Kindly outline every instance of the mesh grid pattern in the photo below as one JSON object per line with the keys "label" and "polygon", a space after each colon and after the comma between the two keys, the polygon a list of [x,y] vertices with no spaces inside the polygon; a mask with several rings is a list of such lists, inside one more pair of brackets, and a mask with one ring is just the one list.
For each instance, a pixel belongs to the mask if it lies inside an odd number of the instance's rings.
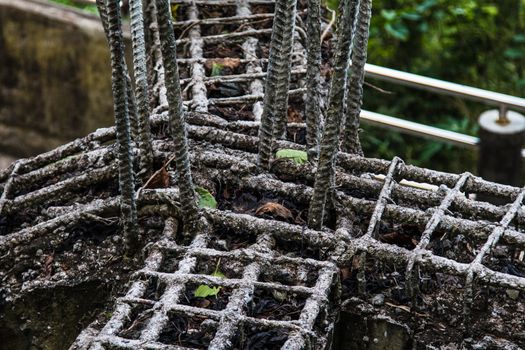
{"label": "mesh grid pattern", "polygon": [[[177,189],[143,190],[138,204],[155,204],[164,221],[162,239],[149,247],[144,267],[134,273],[128,292],[117,301],[111,317],[99,331],[88,327],[77,339],[75,347],[96,349],[113,348],[178,349],[208,346],[213,349],[242,348],[246,335],[255,330],[269,331],[283,349],[323,348],[329,344],[339,306],[339,268],[352,264],[354,257],[359,256],[358,292],[366,293],[367,275],[364,262],[368,259],[399,264],[405,267],[406,288],[414,304],[419,293],[421,273],[437,273],[464,278],[462,318],[468,324],[475,292],[484,285],[525,291],[525,277],[500,269],[489,261],[495,246],[525,251],[523,198],[525,190],[485,181],[471,174],[450,174],[406,165],[398,157],[390,161],[371,159],[340,153],[337,162],[335,198],[339,219],[333,228],[317,231],[299,225],[223,210],[205,209],[204,214],[211,224],[209,231],[198,234],[186,245],[177,241],[177,224],[182,215],[176,210],[165,208],[178,200]],[[171,1],[177,6],[175,24],[187,117],[189,135],[192,140],[192,162],[211,178],[216,177],[241,190],[274,194],[297,203],[308,203],[313,191],[313,166],[276,161],[269,174],[256,172],[257,130],[262,111],[263,83],[267,60],[273,5],[272,1],[253,1]],[[113,152],[114,128],[107,128],[31,159],[21,160],[0,174],[0,215],[11,220],[0,236],[0,258],[8,264],[14,264],[14,257],[50,235],[55,242],[68,238],[56,230],[110,216],[118,210],[118,197],[102,197],[86,188],[117,183]],[[253,312],[257,293],[268,293],[275,298],[290,295],[301,301],[292,315],[281,318]],[[300,104],[304,93],[305,55],[301,40],[304,36],[298,19],[290,95]],[[189,304],[188,297],[194,288],[202,284],[221,287],[228,299],[218,310]],[[415,247],[407,248],[381,239],[383,225],[391,223],[417,225],[419,229]],[[162,130],[167,128],[166,106],[160,88],[159,105],[152,118],[155,159],[166,159],[171,149],[162,138]],[[217,249],[212,240],[221,230],[242,232],[256,237],[250,245],[237,249]],[[461,258],[439,253],[436,246],[447,236],[464,236],[472,251]],[[277,142],[281,148],[305,149],[298,141],[306,126],[301,121],[288,124],[288,141]],[[510,204],[499,206],[475,200],[469,193],[505,197]],[[202,334],[202,344],[196,345],[184,341],[187,332]],[[225,278],[210,275],[209,267],[222,262]],[[83,202],[71,203],[64,194],[87,193]],[[365,218],[361,231],[350,221],[356,215]],[[38,208],[22,220],[16,217],[16,211]],[[408,185],[400,180],[429,184],[431,189]],[[236,120],[227,120],[230,113],[244,116]],[[225,57],[210,57],[223,49]],[[217,26],[230,32],[216,34]],[[36,280],[30,283],[36,287],[44,282]],[[323,252],[308,257],[307,251]],[[226,17],[217,18],[217,10]],[[227,46],[216,50],[226,40]],[[299,8],[299,19],[305,14]]]}

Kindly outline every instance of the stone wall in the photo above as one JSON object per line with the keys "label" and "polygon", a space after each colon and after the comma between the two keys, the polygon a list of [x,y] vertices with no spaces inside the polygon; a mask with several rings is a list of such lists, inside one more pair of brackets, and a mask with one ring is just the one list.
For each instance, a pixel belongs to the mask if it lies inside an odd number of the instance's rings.
{"label": "stone wall", "polygon": [[0,153],[23,157],[39,153],[53,148],[69,140],[82,136],[99,127],[111,125],[113,120],[109,57],[109,52],[102,28],[97,16],[70,9],[41,0],[0,0]]}

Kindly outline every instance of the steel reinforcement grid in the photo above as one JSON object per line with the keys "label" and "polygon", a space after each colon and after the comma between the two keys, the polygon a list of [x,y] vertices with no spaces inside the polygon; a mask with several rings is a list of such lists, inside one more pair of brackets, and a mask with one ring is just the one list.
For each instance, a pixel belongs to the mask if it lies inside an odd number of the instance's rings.
{"label": "steel reinforcement grid", "polygon": [[[462,310],[456,310],[467,330],[471,317],[473,300],[480,289],[488,286],[525,293],[525,277],[501,267],[501,256],[493,254],[497,247],[518,255],[521,262],[525,248],[523,197],[525,190],[486,181],[469,173],[457,175],[407,165],[397,157],[391,161],[365,158],[339,152],[337,160],[335,199],[338,220],[332,227],[314,231],[303,224],[220,209],[202,209],[210,225],[188,241],[179,240],[178,223],[184,216],[178,208],[178,187],[142,190],[139,194],[139,214],[145,216],[160,215],[164,221],[162,238],[145,248],[146,259],[142,268],[133,273],[127,293],[116,300],[113,312],[103,325],[87,327],[78,337],[72,349],[185,349],[195,347],[185,341],[188,331],[197,334],[210,349],[239,348],[248,335],[263,331],[284,349],[325,348],[331,344],[337,313],[341,306],[340,269],[351,265],[359,258],[356,297],[366,294],[367,283],[366,260],[404,267],[405,286],[414,306],[420,293],[421,278],[426,272],[461,277]],[[273,1],[172,1],[178,42],[179,60],[190,142],[192,169],[205,182],[219,182],[253,194],[269,193],[306,207],[313,192],[314,166],[286,161],[275,161],[270,171],[261,173],[256,167],[257,131],[262,110],[263,85],[273,12]],[[84,202],[68,203],[68,195],[87,193],[90,187],[116,186],[116,169],[114,151],[115,129],[108,127],[34,158],[20,160],[0,173],[0,216],[14,223],[0,235],[0,262],[12,267],[20,254],[27,254],[41,240],[66,240],[56,230],[114,215],[118,208],[118,197],[86,197]],[[289,104],[303,105],[305,67],[303,12],[299,6]],[[159,105],[152,116],[154,158],[161,163],[171,155],[170,142],[163,137],[167,122],[165,91],[161,77],[157,90]],[[301,301],[296,313],[269,317],[257,315],[253,309],[253,297],[258,293],[268,293],[277,299],[289,296]],[[184,295],[201,284],[220,287],[228,302],[217,309],[189,305]],[[417,238],[411,248],[380,238],[381,229],[388,223],[395,225],[414,225],[418,227]],[[304,122],[293,120],[288,125],[288,141],[278,141],[279,148],[304,149]],[[469,253],[451,255],[436,247],[446,237],[462,237]],[[245,243],[233,248],[220,243],[217,237],[248,237]],[[508,204],[499,206],[476,200],[475,196],[493,196],[507,199]],[[29,284],[28,289],[61,282],[37,280]],[[25,218],[16,217],[21,210],[28,210]],[[225,276],[212,273],[218,265]],[[523,314],[518,314],[518,322],[523,322]],[[361,224],[352,223],[357,216]],[[229,121],[231,115],[241,116]]]}

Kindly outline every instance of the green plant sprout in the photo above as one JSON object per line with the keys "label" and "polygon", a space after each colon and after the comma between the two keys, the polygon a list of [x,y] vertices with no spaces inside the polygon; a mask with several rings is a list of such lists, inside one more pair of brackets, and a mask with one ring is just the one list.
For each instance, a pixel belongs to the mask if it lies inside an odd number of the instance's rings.
{"label": "green plant sprout", "polygon": [[[205,298],[211,296],[217,296],[222,287],[209,287],[208,285],[202,284],[197,287],[197,288],[194,292],[194,296],[200,298]],[[217,263],[216,267],[214,271],[211,275],[212,276],[221,278],[225,278],[225,275],[221,272],[219,271],[220,259],[219,259]]]}

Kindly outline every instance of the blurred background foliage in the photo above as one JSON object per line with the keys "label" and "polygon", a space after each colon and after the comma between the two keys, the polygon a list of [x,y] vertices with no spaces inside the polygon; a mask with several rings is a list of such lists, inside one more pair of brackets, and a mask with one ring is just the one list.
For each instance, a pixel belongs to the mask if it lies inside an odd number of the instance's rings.
{"label": "blurred background foliage", "polygon": [[[379,1],[373,2],[373,12],[368,53],[368,62],[373,64],[449,81],[522,97],[525,96],[525,0],[399,0]],[[364,105],[365,109],[471,135],[477,135],[477,118],[481,112],[492,107],[485,105],[370,79],[370,83],[390,93],[385,93],[370,86],[365,87]],[[364,124],[361,136],[366,156],[390,159],[397,154],[408,162],[417,165],[455,172],[469,171],[476,172],[477,153],[448,145],[369,126]],[[86,1],[72,0],[52,0],[60,3],[77,6],[96,14],[96,7]],[[338,0],[326,0],[328,7],[337,8]]]}
{"label": "blurred background foliage", "polygon": [[50,0],[53,2],[73,7],[98,15],[98,11],[96,6],[93,1],[83,0]]}
{"label": "blurred background foliage", "polygon": [[[391,0],[387,1],[374,1],[368,56],[369,63],[449,81],[522,97],[525,96],[525,0]],[[369,79],[369,82],[392,93],[385,94],[369,86],[365,86],[364,109],[471,135],[477,135],[477,119],[480,113],[492,107],[455,98]],[[476,153],[444,144],[363,125],[362,140],[366,156],[390,158],[397,154],[412,164],[455,172],[476,170]]]}

